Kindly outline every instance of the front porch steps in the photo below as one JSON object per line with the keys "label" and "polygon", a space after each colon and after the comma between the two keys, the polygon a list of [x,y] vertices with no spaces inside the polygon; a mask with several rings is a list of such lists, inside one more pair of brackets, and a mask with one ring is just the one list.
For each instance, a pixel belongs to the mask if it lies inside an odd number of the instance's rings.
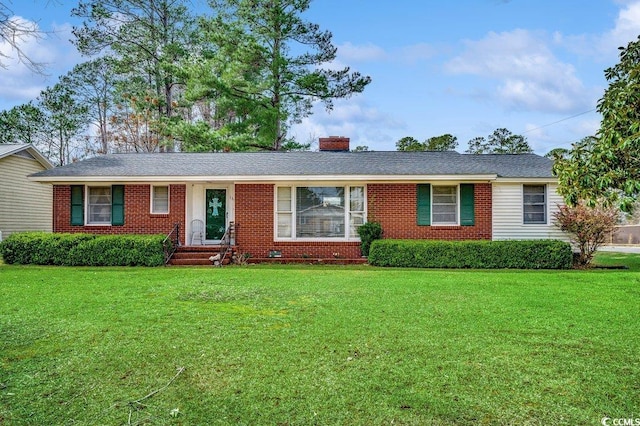
{"label": "front porch steps", "polygon": [[252,258],[247,258],[247,263],[252,264],[270,263],[273,264],[314,264],[319,265],[323,264],[332,265],[346,265],[365,264],[368,262],[367,258],[324,258],[308,257],[304,258],[300,257],[292,258]]}
{"label": "front porch steps", "polygon": [[[176,266],[181,265],[189,266],[204,265],[213,265],[209,258],[221,253],[221,247],[218,245],[203,245],[201,246],[179,246],[167,264]],[[236,249],[233,245],[231,247],[222,263],[224,266],[231,262],[232,255],[235,253]]]}

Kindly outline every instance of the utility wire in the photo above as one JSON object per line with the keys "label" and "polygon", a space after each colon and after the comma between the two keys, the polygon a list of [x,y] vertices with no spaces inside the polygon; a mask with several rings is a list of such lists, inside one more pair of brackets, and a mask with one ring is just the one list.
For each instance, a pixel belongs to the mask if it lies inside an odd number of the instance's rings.
{"label": "utility wire", "polygon": [[597,110],[594,108],[587,111],[582,112],[572,116],[564,118],[554,122],[550,123],[531,129],[525,131],[520,134],[523,134],[527,133],[557,124],[561,122],[581,116]]}

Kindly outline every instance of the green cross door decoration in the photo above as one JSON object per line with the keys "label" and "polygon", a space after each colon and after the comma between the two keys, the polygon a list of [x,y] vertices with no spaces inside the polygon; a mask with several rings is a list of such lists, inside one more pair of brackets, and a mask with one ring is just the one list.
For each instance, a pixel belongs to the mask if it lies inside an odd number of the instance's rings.
{"label": "green cross door decoration", "polygon": [[219,240],[223,237],[226,227],[226,189],[206,189],[206,240]]}

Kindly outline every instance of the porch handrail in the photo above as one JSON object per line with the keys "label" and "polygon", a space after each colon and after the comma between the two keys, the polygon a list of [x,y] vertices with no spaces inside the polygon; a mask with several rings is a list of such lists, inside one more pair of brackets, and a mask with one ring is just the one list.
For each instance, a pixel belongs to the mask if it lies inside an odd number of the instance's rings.
{"label": "porch handrail", "polygon": [[171,231],[167,235],[163,240],[164,260],[165,265],[168,263],[175,252],[180,245],[180,224],[176,223]]}
{"label": "porch handrail", "polygon": [[220,258],[218,266],[221,267],[227,254],[232,250],[231,248],[235,243],[235,224],[232,220],[226,229],[224,234],[221,239],[220,244]]}

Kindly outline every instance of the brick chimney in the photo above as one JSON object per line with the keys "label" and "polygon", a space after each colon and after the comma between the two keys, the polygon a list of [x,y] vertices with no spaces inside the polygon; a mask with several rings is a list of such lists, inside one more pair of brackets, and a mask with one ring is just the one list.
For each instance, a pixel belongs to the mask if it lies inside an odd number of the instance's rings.
{"label": "brick chimney", "polygon": [[319,138],[319,150],[322,151],[347,152],[350,150],[350,138],[341,136],[331,136],[324,138]]}

